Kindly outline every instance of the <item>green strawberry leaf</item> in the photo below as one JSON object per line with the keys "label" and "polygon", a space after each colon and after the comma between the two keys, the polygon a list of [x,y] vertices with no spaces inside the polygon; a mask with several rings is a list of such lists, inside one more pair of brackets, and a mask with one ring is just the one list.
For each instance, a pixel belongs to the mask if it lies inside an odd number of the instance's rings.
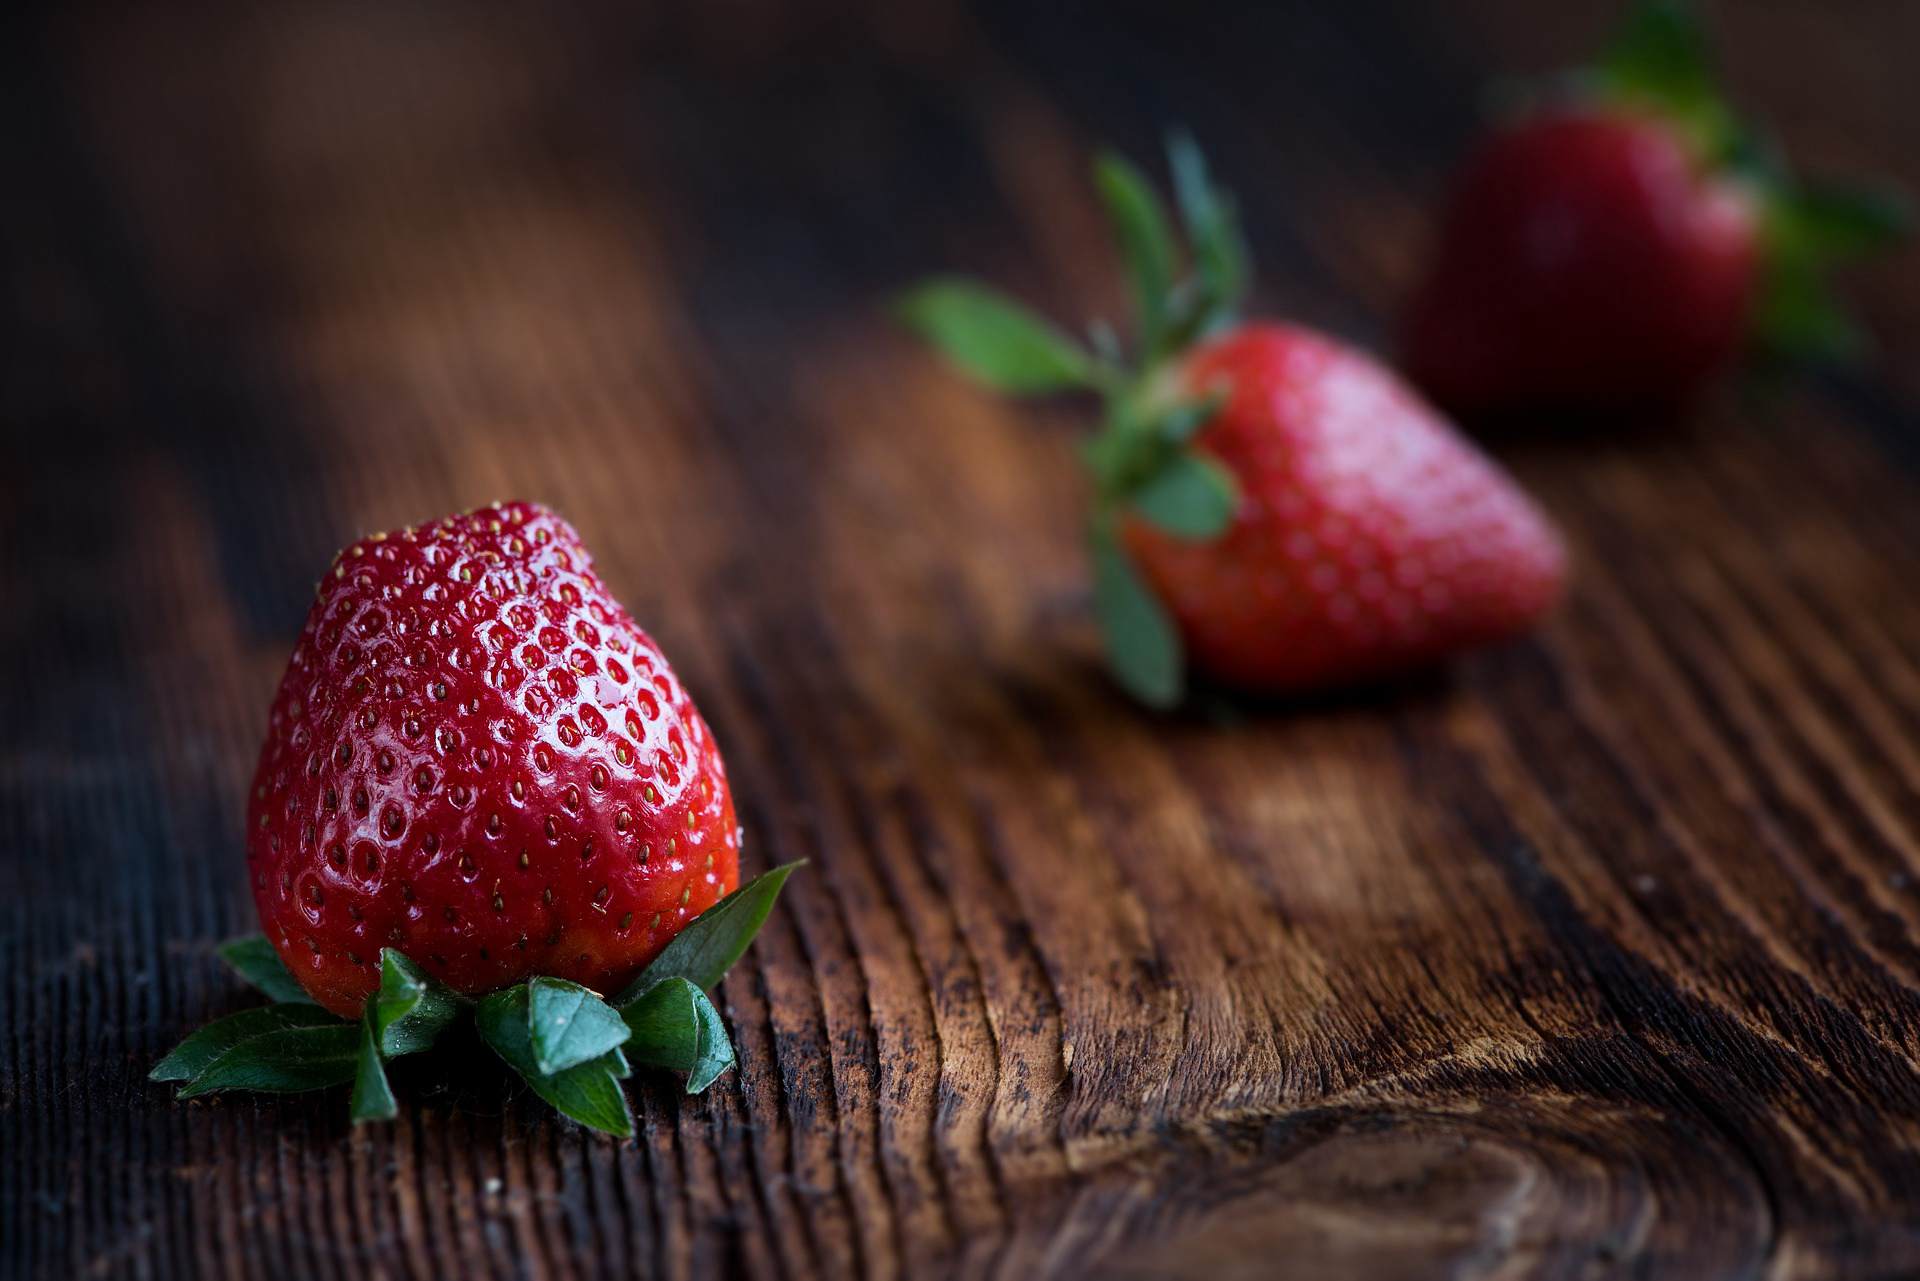
{"label": "green strawberry leaf", "polygon": [[721,1015],[703,991],[684,978],[671,978],[658,983],[621,1011],[634,1036],[627,1046],[634,1059],[646,1065],[687,1073],[687,1093],[700,1093],[736,1061]]}
{"label": "green strawberry leaf", "polygon": [[191,1034],[152,1068],[148,1079],[155,1081],[191,1081],[223,1055],[237,1046],[267,1032],[337,1023],[335,1017],[317,1005],[304,1002],[277,1004],[243,1010],[210,1023]]}
{"label": "green strawberry leaf", "polygon": [[1171,444],[1180,445],[1189,442],[1206,423],[1217,414],[1226,401],[1225,393],[1216,393],[1199,400],[1182,402],[1161,414],[1155,424],[1162,438]]}
{"label": "green strawberry leaf", "polygon": [[1087,333],[1088,344],[1097,360],[1116,367],[1124,363],[1125,355],[1123,345],[1117,333],[1111,324],[1100,318],[1089,323]]}
{"label": "green strawberry leaf", "polygon": [[1752,329],[1762,360],[1814,363],[1845,363],[1860,357],[1869,344],[1826,281],[1826,269],[1833,265],[1865,257],[1898,241],[1911,230],[1912,212],[1903,192],[1883,186],[1849,188],[1795,180],[1778,148],[1761,131],[1744,131],[1728,165],[1758,194],[1763,214],[1762,281]]}
{"label": "green strawberry leaf", "polygon": [[425,972],[396,948],[381,949],[381,984],[373,999],[371,1018],[379,1052],[386,1059],[427,1050],[463,1005],[460,996]]}
{"label": "green strawberry leaf", "polygon": [[767,917],[788,877],[805,863],[803,859],[777,867],[755,878],[688,922],[647,968],[613,1002],[622,1008],[668,978],[684,978],[703,990],[713,988],[744,952]]}
{"label": "green strawberry leaf", "polygon": [[1604,52],[1596,70],[1601,92],[1624,102],[1655,109],[1685,130],[1705,157],[1722,159],[1734,144],[1737,125],[1718,95],[1709,40],[1695,9],[1680,0],[1645,0],[1633,9]]}
{"label": "green strawberry leaf", "polygon": [[587,987],[558,978],[536,977],[528,984],[529,1006],[529,1029],[535,1064],[541,1073],[552,1075],[602,1055],[626,1042],[631,1034],[621,1015]]}
{"label": "green strawberry leaf", "polygon": [[697,1002],[705,993],[685,978],[673,977],[661,981],[621,1007],[621,1014],[632,1034],[624,1048],[631,1057],[644,1065],[685,1072],[690,1071],[697,1058],[700,1024]]}
{"label": "green strawberry leaf", "polygon": [[1755,328],[1765,349],[1776,357],[1813,362],[1844,362],[1858,357],[1867,344],[1863,334],[1840,305],[1836,297],[1810,265],[1784,262],[1772,264],[1764,277]]}
{"label": "green strawberry leaf", "polygon": [[1634,91],[1654,100],[1692,103],[1711,95],[1714,89],[1710,46],[1702,24],[1691,6],[1674,0],[1646,0],[1632,9],[1605,49],[1596,68],[1609,84]]}
{"label": "green strawberry leaf", "polygon": [[1772,253],[1794,252],[1824,263],[1856,259],[1896,244],[1912,232],[1913,208],[1904,193],[1884,186],[1848,188],[1818,184],[1807,184],[1772,200]]}
{"label": "green strawberry leaf", "polygon": [[359,1028],[359,1043],[354,1084],[350,1100],[350,1117],[355,1124],[379,1120],[392,1120],[398,1113],[398,1107],[386,1077],[381,1050],[381,1038],[376,1028],[376,1008],[378,997],[370,994]]}
{"label": "green strawberry leaf", "polygon": [[1132,494],[1131,505],[1141,516],[1176,537],[1198,540],[1212,539],[1225,531],[1232,520],[1239,496],[1234,480],[1215,460],[1186,451],[1175,453]]}
{"label": "green strawberry leaf", "polygon": [[1087,387],[1093,383],[1093,367],[1087,356],[1065,336],[1021,306],[979,285],[956,279],[938,279],[923,284],[897,300],[896,313],[905,324],[964,371],[996,389],[1016,394],[1044,393]]}
{"label": "green strawberry leaf", "polygon": [[705,994],[701,993],[696,1008],[700,1022],[700,1034],[695,1064],[688,1074],[686,1089],[687,1094],[700,1094],[735,1063],[735,1054],[721,1015]]}
{"label": "green strawberry leaf", "polygon": [[1775,138],[1764,129],[1749,122],[1735,121],[1721,159],[1724,168],[1761,196],[1765,204],[1775,204],[1781,194],[1791,189],[1794,181],[1784,153]]}
{"label": "green strawberry leaf", "polygon": [[217,948],[218,955],[246,981],[276,1002],[314,1004],[312,999],[282,962],[272,944],[263,936],[257,935],[230,940]]}
{"label": "green strawberry leaf", "polygon": [[529,1022],[530,993],[524,984],[492,994],[481,1001],[476,1011],[476,1024],[484,1040],[551,1106],[582,1125],[624,1138],[633,1134],[632,1118],[620,1082],[628,1072],[626,1060],[618,1048],[554,1074],[541,1073],[535,1057]]}
{"label": "green strawberry leaf", "polygon": [[1165,609],[1140,577],[1117,540],[1111,520],[1096,518],[1089,541],[1093,565],[1095,606],[1105,637],[1110,664],[1118,681],[1129,693],[1150,707],[1163,708],[1177,704],[1183,695],[1184,661],[1180,637]]}
{"label": "green strawberry leaf", "polygon": [[320,1025],[286,1027],[261,1033],[237,1044],[209,1063],[179,1092],[182,1099],[225,1090],[247,1090],[263,1092],[300,1092],[340,1085],[356,1078],[361,1030],[356,1024],[335,1020]]}
{"label": "green strawberry leaf", "polygon": [[1094,479],[1098,493],[1106,497],[1117,496],[1127,490],[1129,478],[1135,470],[1141,449],[1138,433],[1129,431],[1125,426],[1110,423],[1108,429],[1085,439],[1080,446],[1082,457]]}
{"label": "green strawberry leaf", "polygon": [[1202,152],[1190,136],[1181,131],[1169,137],[1168,148],[1175,197],[1198,272],[1200,286],[1190,321],[1188,338],[1206,335],[1231,321],[1250,284],[1250,259],[1231,199],[1212,183]]}
{"label": "green strawberry leaf", "polygon": [[1153,189],[1137,169],[1119,155],[1103,152],[1095,162],[1095,180],[1113,225],[1131,277],[1139,319],[1142,347],[1151,357],[1160,354],[1167,335],[1169,298],[1175,270],[1175,245],[1164,208]]}
{"label": "green strawberry leaf", "polygon": [[1762,286],[1753,329],[1766,355],[1804,362],[1846,362],[1859,357],[1869,344],[1825,280],[1825,269],[1833,263],[1860,258],[1899,239],[1907,230],[1910,212],[1899,192],[1798,185],[1783,175],[1766,190],[1766,241]]}
{"label": "green strawberry leaf", "polygon": [[[1050,390],[1069,385],[1097,390],[1104,399],[1103,427],[1081,450],[1096,491],[1091,547],[1094,599],[1114,675],[1129,694],[1152,707],[1172,707],[1184,695],[1184,654],[1179,629],[1120,546],[1118,519],[1124,510],[1182,538],[1214,538],[1229,526],[1239,498],[1233,478],[1210,460],[1189,456],[1184,448],[1220,408],[1220,393],[1197,399],[1181,394],[1182,355],[1190,345],[1233,324],[1252,281],[1250,256],[1232,197],[1214,183],[1199,147],[1184,133],[1167,140],[1176,228],[1161,197],[1136,168],[1112,153],[1096,158],[1095,184],[1116,230],[1141,315],[1142,350],[1131,368],[1106,326],[1092,327],[1093,358],[1064,344],[1022,310],[974,286],[940,280],[905,298],[900,309],[906,321],[980,378],[1014,390]],[[672,972],[671,967],[647,971],[615,1004],[624,1005]],[[1621,68],[1640,65],[1641,57],[1621,55]]]}

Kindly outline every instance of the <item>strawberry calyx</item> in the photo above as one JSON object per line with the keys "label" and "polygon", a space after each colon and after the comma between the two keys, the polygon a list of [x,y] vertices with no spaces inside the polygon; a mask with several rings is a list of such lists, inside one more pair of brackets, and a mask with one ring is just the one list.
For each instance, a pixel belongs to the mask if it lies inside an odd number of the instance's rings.
{"label": "strawberry calyx", "polygon": [[1576,98],[1662,121],[1684,141],[1703,173],[1734,182],[1751,195],[1759,211],[1761,278],[1750,330],[1754,346],[1763,360],[1825,361],[1853,359],[1865,350],[1865,338],[1826,280],[1831,269],[1886,249],[1909,234],[1914,218],[1905,194],[1885,184],[1842,185],[1802,180],[1790,170],[1780,150],[1762,129],[1740,118],[1720,92],[1706,29],[1694,7],[1682,0],[1645,0],[1631,10],[1593,68],[1571,78]]}
{"label": "strawberry calyx", "polygon": [[632,1115],[619,1082],[631,1076],[633,1063],[685,1073],[687,1093],[701,1093],[735,1061],[724,1021],[706,994],[748,948],[789,877],[802,861],[773,868],[692,919],[629,986],[610,1001],[576,982],[540,975],[475,1000],[456,993],[395,947],[380,954],[380,981],[357,1020],[343,1020],[316,1005],[263,936],[234,940],[218,949],[223,960],[275,1003],[239,1011],[200,1028],[154,1066],[149,1079],[179,1083],[181,1099],[232,1090],[288,1094],[352,1084],[349,1113],[355,1124],[397,1117],[398,1107],[385,1068],[393,1058],[428,1051],[457,1019],[471,1018],[481,1037],[541,1098],[581,1125],[624,1138],[633,1134]]}
{"label": "strawberry calyx", "polygon": [[1095,601],[1113,674],[1128,692],[1151,707],[1169,707],[1183,698],[1185,661],[1179,633],[1167,611],[1133,566],[1119,536],[1125,518],[1141,518],[1180,538],[1209,541],[1229,528],[1239,496],[1233,476],[1192,442],[1221,406],[1224,388],[1193,388],[1184,374],[1187,351],[1234,325],[1251,280],[1249,260],[1232,199],[1213,183],[1199,148],[1182,133],[1168,140],[1169,168],[1179,233],[1164,201],[1138,168],[1111,151],[1097,157],[1093,175],[1128,270],[1135,319],[1130,346],[1105,322],[1091,326],[1084,346],[998,292],[959,278],[934,278],[903,295],[895,310],[904,323],[963,372],[991,388],[1017,396],[1075,391],[1096,393],[1104,405],[1099,429],[1082,444],[1082,457],[1094,486],[1088,531]]}

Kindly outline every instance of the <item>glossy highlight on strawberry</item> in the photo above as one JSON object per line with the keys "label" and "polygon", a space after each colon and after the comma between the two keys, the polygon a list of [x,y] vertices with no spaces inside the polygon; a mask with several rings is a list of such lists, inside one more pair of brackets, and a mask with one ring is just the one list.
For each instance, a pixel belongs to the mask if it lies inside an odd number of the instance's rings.
{"label": "glossy highlight on strawberry", "polygon": [[351,1018],[379,983],[380,950],[392,947],[456,992],[479,995],[543,974],[609,993],[627,983],[690,920],[737,886],[740,839],[722,760],[711,733],[658,647],[610,595],[573,528],[539,504],[509,502],[362,540],[343,551],[326,573],[273,703],[247,810],[247,859],[264,932],[288,969],[325,1008]]}

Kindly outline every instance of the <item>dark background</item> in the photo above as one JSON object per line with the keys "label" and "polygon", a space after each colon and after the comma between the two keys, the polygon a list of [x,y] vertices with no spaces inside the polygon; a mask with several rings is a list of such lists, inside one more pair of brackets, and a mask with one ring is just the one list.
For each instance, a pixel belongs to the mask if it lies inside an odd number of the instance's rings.
{"label": "dark background", "polygon": [[[501,5],[373,3],[61,6],[0,19],[0,916],[0,1274],[186,1276],[966,1273],[1267,1275],[1278,1258],[1311,1275],[1907,1276],[1920,1269],[1920,902],[1920,486],[1920,253],[1908,247],[1846,282],[1881,350],[1862,368],[1717,401],[1681,429],[1501,443],[1575,548],[1575,595],[1539,638],[1467,661],[1438,686],[1326,706],[1149,719],[1108,688],[1083,611],[1070,405],[1006,409],[959,385],[885,323],[886,295],[931,269],[978,272],[1069,320],[1119,312],[1123,290],[1084,174],[1099,142],[1152,162],[1166,127],[1190,127],[1240,201],[1260,269],[1259,306],[1384,350],[1448,168],[1472,139],[1491,85],[1582,61],[1615,14],[1600,3]],[[339,1098],[175,1103],[143,1073],[188,1028],[249,1001],[210,956],[215,940],[252,929],[237,828],[265,708],[321,567],[359,534],[514,495],[550,502],[580,526],[614,589],[673,656],[726,748],[755,862],[815,860],[725,997],[743,1067],[702,1100],[638,1084],[641,1139],[618,1146],[547,1119],[483,1061],[447,1091],[415,1078],[402,1122],[349,1133]],[[1728,86],[1811,172],[1887,175],[1920,190],[1920,4],[1714,4]]]}

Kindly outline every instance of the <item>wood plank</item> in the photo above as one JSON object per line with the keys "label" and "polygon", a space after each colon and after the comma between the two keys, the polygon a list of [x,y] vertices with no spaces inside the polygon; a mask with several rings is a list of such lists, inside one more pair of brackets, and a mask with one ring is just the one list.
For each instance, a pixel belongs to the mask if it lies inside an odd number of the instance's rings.
{"label": "wood plank", "polygon": [[[1074,405],[1008,409],[962,387],[886,324],[886,293],[934,266],[982,271],[1069,317],[1114,309],[1121,295],[1081,169],[1096,140],[1147,150],[1169,120],[1191,124],[1244,198],[1269,308],[1384,346],[1445,164],[1470,133],[1484,77],[1571,60],[1605,7],[1470,6],[1077,11],[1014,4],[527,8],[327,0],[313,5],[60,10],[6,42],[16,182],[0,203],[14,372],[0,391],[0,952],[0,1276],[1267,1276],[1415,1276],[1884,1277],[1920,1270],[1920,491],[1912,465],[1912,251],[1860,287],[1890,363],[1753,404],[1728,396],[1684,431],[1501,445],[1569,534],[1579,577],[1568,607],[1537,637],[1371,697],[1142,715],[1102,677],[1080,567]],[[754,864],[813,861],[723,995],[741,1066],[702,1098],[636,1081],[637,1139],[617,1145],[554,1120],[477,1053],[450,1084],[404,1064],[405,1115],[390,1128],[347,1129],[337,1097],[174,1102],[143,1073],[186,1028],[244,1003],[210,948],[251,925],[237,832],[261,717],[320,566],[354,535],[509,495],[550,501],[581,527],[614,589],[668,650],[724,745]],[[1771,103],[1797,151],[1920,184],[1897,49],[1910,9],[1865,2],[1828,21],[1773,6],[1720,12],[1736,84]]]}

